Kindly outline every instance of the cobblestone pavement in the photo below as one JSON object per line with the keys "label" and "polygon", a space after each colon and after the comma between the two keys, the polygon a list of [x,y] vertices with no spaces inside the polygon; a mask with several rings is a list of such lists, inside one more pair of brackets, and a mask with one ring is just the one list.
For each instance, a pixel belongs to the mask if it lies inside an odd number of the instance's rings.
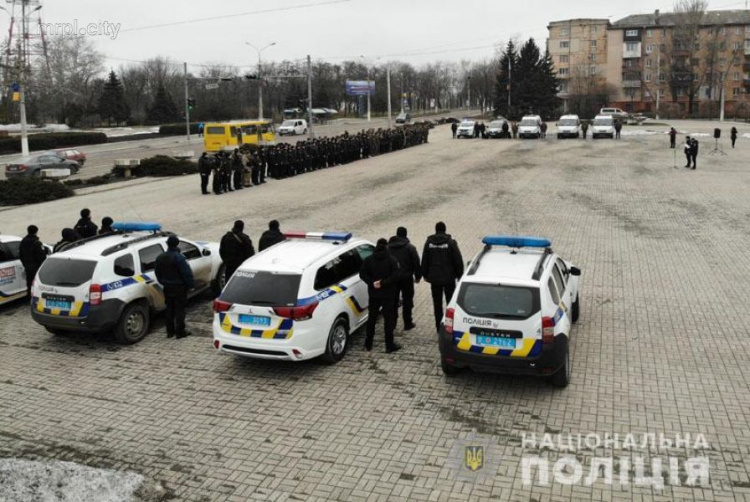
{"label": "cobblestone pavement", "polygon": [[[162,321],[157,317],[150,336],[135,346],[118,346],[104,336],[53,336],[31,322],[26,306],[15,304],[0,310],[0,458],[53,459],[140,473],[148,480],[141,498],[200,501],[293,500],[750,500],[750,343],[743,327],[748,310],[750,227],[750,156],[743,141],[726,156],[708,155],[714,143],[703,137],[697,171],[683,170],[684,156],[667,148],[666,136],[624,134],[623,140],[507,141],[451,140],[448,127],[433,129],[430,144],[218,197],[199,195],[197,176],[129,186],[1,213],[5,233],[21,234],[28,223],[36,223],[44,240],[55,241],[61,227],[74,223],[80,207],[91,207],[95,217],[159,219],[167,228],[198,239],[218,240],[236,218],[243,218],[255,241],[268,220],[278,218],[286,230],[345,229],[374,240],[405,224],[419,249],[437,220],[444,220],[468,259],[479,250],[482,235],[499,232],[548,236],[559,253],[581,267],[582,315],[572,334],[573,383],[565,390],[554,389],[542,380],[465,372],[449,380],[441,374],[427,286],[417,286],[416,331],[397,335],[405,349],[386,356],[381,337],[373,353],[363,351],[363,333],[355,333],[345,361],[330,367],[316,361],[294,364],[259,362],[216,353],[210,345],[210,298],[191,302],[188,322],[195,336],[179,341],[166,339]],[[533,433],[539,441],[545,435],[629,435],[704,436],[708,447],[697,452],[683,445],[658,451],[619,444],[573,452],[583,463],[585,479],[594,457],[615,458],[615,480],[608,485],[605,470],[592,486],[583,480],[570,485],[575,469],[567,468],[541,483],[535,470],[531,485],[524,482],[522,460],[541,455],[552,464],[562,455],[558,448],[524,442]],[[623,460],[641,457],[664,460],[664,488],[620,482],[622,474],[636,476]],[[709,458],[710,481],[691,487],[683,470],[674,478],[668,475],[669,457],[682,463],[695,455]],[[462,444],[484,443],[489,464],[467,479]]]}

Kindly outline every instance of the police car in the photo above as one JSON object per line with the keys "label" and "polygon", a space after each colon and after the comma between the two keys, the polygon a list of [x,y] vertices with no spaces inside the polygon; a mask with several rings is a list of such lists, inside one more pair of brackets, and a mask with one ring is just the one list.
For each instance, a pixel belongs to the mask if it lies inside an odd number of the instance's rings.
{"label": "police car", "polygon": [[[167,249],[166,242],[171,233],[161,231],[160,225],[153,223],[116,223],[112,225],[115,233],[97,236],[71,243],[66,249],[47,258],[39,271],[32,287],[31,311],[33,319],[52,333],[75,331],[86,332],[101,332],[114,330],[115,338],[122,343],[136,343],[147,335],[151,315],[165,308],[163,290],[156,280],[154,271],[156,258]],[[212,287],[218,294],[224,282],[224,266],[220,257],[218,243],[195,242],[180,238],[180,249],[191,268],[195,279],[195,288],[189,292],[189,296],[194,296]]]}
{"label": "police car", "polygon": [[591,126],[592,138],[595,139],[602,137],[608,137],[612,140],[615,135],[614,118],[610,115],[597,115],[594,119]]}
{"label": "police car", "polygon": [[467,137],[468,138],[473,138],[475,130],[475,121],[468,119],[463,119],[459,125],[457,131],[457,138]]}
{"label": "police car", "polygon": [[518,125],[518,134],[519,138],[534,138],[538,139],[541,138],[542,131],[541,133],[542,120],[539,115],[526,115],[528,116],[523,116]]}
{"label": "police car", "polygon": [[246,260],[234,274],[214,304],[215,315],[213,325],[214,347],[218,350],[242,356],[263,359],[298,361],[322,356],[329,363],[337,362],[345,355],[349,342],[349,335],[367,322],[369,300],[367,286],[359,277],[362,261],[373,253],[374,247],[372,243],[343,232],[309,233],[285,233],[285,240]]}
{"label": "police car", "polygon": [[447,375],[455,375],[459,369],[467,367],[481,371],[548,376],[552,384],[563,388],[569,383],[571,370],[569,348],[572,323],[577,321],[580,309],[578,285],[580,270],[554,253],[548,240],[536,237],[502,236],[488,236],[483,239],[484,248],[474,259],[459,283],[455,293],[447,307],[439,342],[443,372]]}
{"label": "police car", "polygon": [[[19,257],[19,249],[22,238],[20,237],[5,235],[0,235],[0,305],[22,298],[26,295],[26,277],[24,268]],[[51,246],[44,245],[46,249],[51,253]]]}

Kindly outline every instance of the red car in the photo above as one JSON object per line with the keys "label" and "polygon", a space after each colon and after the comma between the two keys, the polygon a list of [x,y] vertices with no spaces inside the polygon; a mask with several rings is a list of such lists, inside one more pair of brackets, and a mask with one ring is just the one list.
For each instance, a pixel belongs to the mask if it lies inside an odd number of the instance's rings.
{"label": "red car", "polygon": [[72,160],[78,162],[82,167],[86,160],[86,155],[82,152],[76,149],[63,149],[55,151],[57,154],[64,158],[68,160]]}

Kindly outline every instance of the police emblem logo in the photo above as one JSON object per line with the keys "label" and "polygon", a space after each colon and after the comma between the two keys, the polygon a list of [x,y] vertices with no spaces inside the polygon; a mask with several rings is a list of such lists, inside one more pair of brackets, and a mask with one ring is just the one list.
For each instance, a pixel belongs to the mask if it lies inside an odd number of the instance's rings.
{"label": "police emblem logo", "polygon": [[464,464],[470,471],[475,472],[483,468],[484,464],[484,447],[482,446],[471,445],[465,447],[465,460]]}

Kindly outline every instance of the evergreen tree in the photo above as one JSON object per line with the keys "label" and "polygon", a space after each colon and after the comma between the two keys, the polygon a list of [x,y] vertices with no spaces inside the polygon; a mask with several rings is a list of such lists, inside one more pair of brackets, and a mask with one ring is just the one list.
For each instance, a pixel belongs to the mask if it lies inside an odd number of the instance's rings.
{"label": "evergreen tree", "polygon": [[541,57],[540,51],[532,37],[521,48],[519,55],[516,75],[514,77],[514,82],[516,82],[516,103],[518,108],[518,112],[522,115],[529,114],[539,114],[538,103],[538,94],[541,82],[539,80],[539,65]]}
{"label": "evergreen tree", "polygon": [[[495,91],[494,110],[496,116],[501,115],[511,119],[517,118],[515,111],[516,96],[515,73],[517,69],[518,56],[513,42],[509,41],[505,51],[499,61],[498,66],[495,85]],[[509,93],[511,103],[509,108],[508,102]]]}
{"label": "evergreen tree", "polygon": [[149,122],[157,124],[171,123],[177,121],[182,117],[177,107],[163,84],[159,84],[152,106],[147,111],[147,117]]}
{"label": "evergreen tree", "polygon": [[552,58],[548,49],[539,64],[538,71],[539,84],[538,105],[539,112],[542,117],[551,118],[555,116],[559,110],[560,104],[560,100],[557,96],[559,87],[559,83]]}
{"label": "evergreen tree", "polygon": [[111,71],[107,80],[102,89],[98,104],[98,112],[102,120],[106,120],[109,127],[113,119],[116,125],[122,122],[126,122],[130,117],[130,109],[125,99],[123,86],[114,71]]}

